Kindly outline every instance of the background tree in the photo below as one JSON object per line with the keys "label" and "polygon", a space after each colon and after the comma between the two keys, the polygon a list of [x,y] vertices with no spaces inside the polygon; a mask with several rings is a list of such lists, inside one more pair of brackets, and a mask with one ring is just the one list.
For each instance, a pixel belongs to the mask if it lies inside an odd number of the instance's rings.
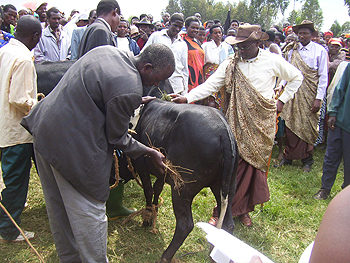
{"label": "background tree", "polygon": [[313,22],[315,24],[316,28],[320,29],[322,27],[323,23],[323,12],[319,4],[318,0],[306,0],[302,7],[301,12],[301,20],[309,20]]}
{"label": "background tree", "polygon": [[288,19],[289,23],[292,25],[296,25],[301,23],[302,21],[301,14],[301,10],[295,11],[297,10],[292,10],[294,11],[291,11],[289,16]]}
{"label": "background tree", "polygon": [[335,20],[330,29],[333,33],[334,38],[335,37],[339,37],[342,32],[342,28],[338,21],[336,20]]}
{"label": "background tree", "polygon": [[341,33],[349,33],[350,31],[350,21],[348,21],[344,23],[341,28]]}
{"label": "background tree", "polygon": [[192,16],[196,13],[198,12],[201,14],[202,18],[207,16],[207,10],[205,7],[207,4],[205,0],[180,0],[180,6],[182,11],[181,11],[184,15],[185,19],[190,16]]}
{"label": "background tree", "polygon": [[348,8],[348,13],[350,17],[350,0],[344,0],[344,3],[347,8]]}
{"label": "background tree", "polygon": [[241,21],[248,22],[249,19],[250,21],[250,17],[249,4],[246,2],[248,1],[239,1],[237,5],[236,2],[233,7],[231,9],[231,20],[234,19]]}
{"label": "background tree", "polygon": [[179,3],[179,0],[169,0],[168,5],[165,10],[167,12],[171,15],[174,13],[178,13],[182,11],[181,10]]}

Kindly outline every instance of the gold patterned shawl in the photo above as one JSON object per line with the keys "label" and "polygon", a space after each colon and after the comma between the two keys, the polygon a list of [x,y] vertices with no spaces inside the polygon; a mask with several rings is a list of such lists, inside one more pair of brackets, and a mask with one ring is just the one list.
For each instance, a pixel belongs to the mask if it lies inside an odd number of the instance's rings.
{"label": "gold patterned shawl", "polygon": [[318,71],[311,68],[303,61],[297,49],[299,43],[296,43],[290,47],[293,48],[293,52],[290,63],[302,71],[304,78],[302,83],[297,92],[295,93],[294,98],[285,103],[281,116],[285,121],[285,125],[296,135],[302,140],[313,146],[318,136],[318,132],[317,128],[319,117],[319,113],[312,113],[311,110],[316,97],[319,77]]}
{"label": "gold patterned shawl", "polygon": [[237,64],[239,59],[236,55],[226,68],[226,77],[225,82],[227,90],[231,90],[231,96],[226,114],[226,117],[236,139],[240,156],[247,162],[256,168],[263,171],[267,171],[268,167],[268,161],[272,150],[276,126],[276,105],[274,100],[270,100],[265,98],[254,88],[246,77],[239,68]]}

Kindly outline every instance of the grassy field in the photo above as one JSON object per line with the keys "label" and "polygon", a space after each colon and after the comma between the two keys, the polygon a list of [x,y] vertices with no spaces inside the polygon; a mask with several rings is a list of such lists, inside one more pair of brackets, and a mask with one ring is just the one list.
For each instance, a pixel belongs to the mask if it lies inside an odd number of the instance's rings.
{"label": "grassy field", "polygon": [[[244,228],[237,219],[235,219],[236,227],[234,235],[260,251],[275,262],[297,262],[305,248],[313,241],[325,210],[331,199],[324,201],[317,201],[312,198],[320,186],[321,180],[324,151],[316,149],[315,154],[315,163],[311,172],[307,173],[302,171],[300,161],[294,162],[292,166],[279,168],[271,167],[278,161],[273,158],[268,180],[271,196],[269,202],[265,203],[262,210],[259,204],[251,215],[253,219],[253,228]],[[164,205],[160,207],[157,224],[158,234],[150,234],[150,228],[141,228],[141,219],[137,218],[125,225],[121,225],[122,220],[110,221],[108,231],[108,257],[111,262],[156,262],[171,240],[175,226],[175,220],[172,209],[170,189],[167,185],[162,193]],[[59,262],[55,249],[46,213],[45,205],[39,179],[33,167],[28,198],[28,206],[23,213],[21,227],[26,230],[36,232],[36,238],[31,242],[47,262]],[[209,255],[209,245],[205,238],[205,233],[196,226],[174,257],[181,262],[210,262]],[[26,243],[16,244],[0,243],[1,262],[40,262]],[[203,189],[195,199],[192,206],[194,222],[208,221],[215,203],[213,195],[209,189]],[[135,182],[129,182],[125,188],[125,206],[140,209],[144,207],[144,198],[142,190]],[[342,165],[332,193],[333,198],[340,190],[343,171]],[[274,149],[273,157],[278,157],[276,149]]]}

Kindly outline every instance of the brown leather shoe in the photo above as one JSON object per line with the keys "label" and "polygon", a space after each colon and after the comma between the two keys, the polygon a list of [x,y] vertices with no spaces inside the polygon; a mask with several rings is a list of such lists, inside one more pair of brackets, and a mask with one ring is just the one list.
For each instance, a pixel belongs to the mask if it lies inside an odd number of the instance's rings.
{"label": "brown leather shoe", "polygon": [[210,218],[208,223],[216,227],[218,223],[219,218],[214,216]]}
{"label": "brown leather shoe", "polygon": [[239,216],[239,217],[241,221],[244,225],[244,226],[249,227],[253,226],[252,225],[252,221],[248,213],[246,213],[244,214]]}

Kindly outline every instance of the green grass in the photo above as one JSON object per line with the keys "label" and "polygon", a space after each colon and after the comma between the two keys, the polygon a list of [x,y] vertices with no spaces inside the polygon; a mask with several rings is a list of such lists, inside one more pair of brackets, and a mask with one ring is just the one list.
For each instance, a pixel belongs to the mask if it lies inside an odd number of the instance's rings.
{"label": "green grass", "polygon": [[[316,149],[314,154],[315,162],[310,173],[302,172],[300,161],[295,161],[292,166],[277,168],[270,167],[268,182],[270,191],[270,201],[264,204],[263,209],[259,204],[251,214],[253,221],[253,228],[244,228],[236,218],[234,235],[263,253],[275,262],[297,262],[305,248],[314,240],[324,212],[331,199],[324,201],[317,201],[312,198],[319,188],[321,183],[322,167],[324,151]],[[165,202],[160,208],[157,225],[158,234],[150,234],[150,228],[141,228],[141,218],[136,218],[125,225],[121,225],[122,219],[110,221],[108,229],[108,257],[111,262],[156,262],[171,241],[175,226],[175,220],[172,209],[170,187],[166,185],[161,195]],[[39,179],[34,168],[32,169],[28,199],[28,206],[22,214],[21,228],[36,232],[36,238],[31,242],[47,262],[59,262],[55,249],[46,213],[45,205]],[[205,233],[196,226],[174,257],[182,262],[209,262],[210,247],[205,238]],[[26,243],[16,244],[0,243],[1,262],[40,262]],[[193,203],[192,209],[195,223],[202,221],[207,222],[215,204],[214,197],[209,189],[204,189],[198,194]],[[125,206],[140,209],[144,207],[144,198],[142,190],[135,182],[129,182],[125,188]],[[332,198],[340,191],[343,172],[341,165],[332,194]],[[273,157],[277,157],[277,149],[274,149]],[[278,161],[272,158],[272,165]]]}

